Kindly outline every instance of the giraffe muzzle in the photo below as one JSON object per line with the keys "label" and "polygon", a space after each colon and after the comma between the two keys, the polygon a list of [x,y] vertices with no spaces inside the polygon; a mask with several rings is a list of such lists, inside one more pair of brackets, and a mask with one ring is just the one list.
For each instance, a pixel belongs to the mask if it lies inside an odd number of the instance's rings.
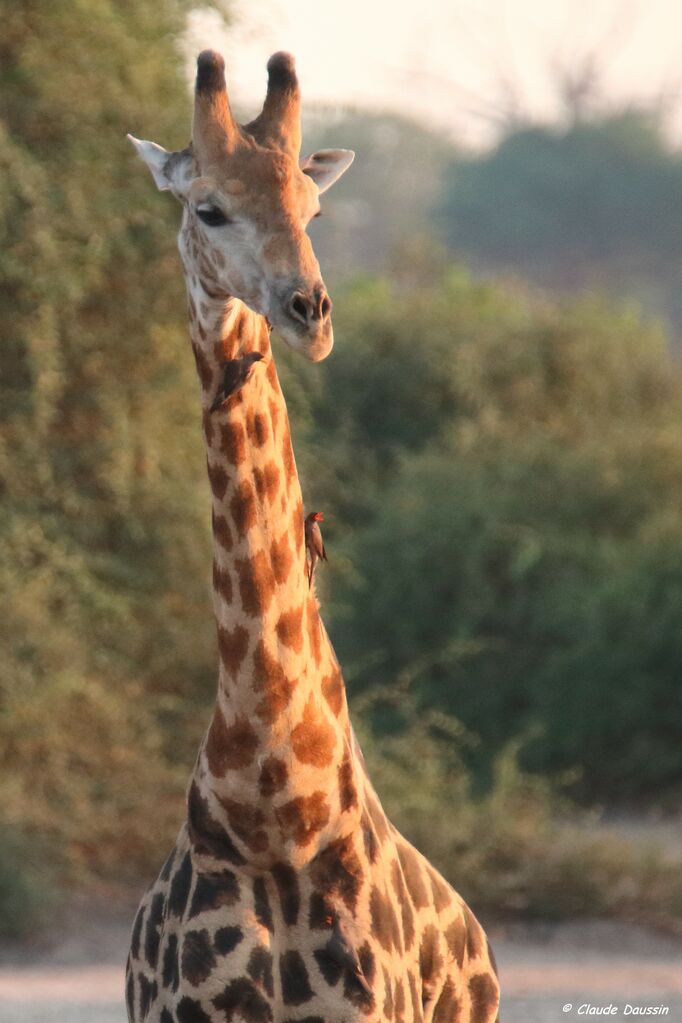
{"label": "giraffe muzzle", "polygon": [[311,361],[318,362],[327,357],[333,347],[333,331],[331,318],[332,302],[323,284],[320,282],[309,289],[299,286],[290,292],[282,301],[277,315],[271,315],[272,322],[287,344]]}

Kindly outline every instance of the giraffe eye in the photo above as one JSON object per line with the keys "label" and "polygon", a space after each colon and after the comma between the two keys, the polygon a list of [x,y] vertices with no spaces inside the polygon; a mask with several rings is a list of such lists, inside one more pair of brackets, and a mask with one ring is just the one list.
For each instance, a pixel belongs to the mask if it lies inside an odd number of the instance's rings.
{"label": "giraffe eye", "polygon": [[223,226],[230,223],[229,219],[220,208],[210,205],[195,208],[197,215],[202,222],[208,226],[215,227]]}

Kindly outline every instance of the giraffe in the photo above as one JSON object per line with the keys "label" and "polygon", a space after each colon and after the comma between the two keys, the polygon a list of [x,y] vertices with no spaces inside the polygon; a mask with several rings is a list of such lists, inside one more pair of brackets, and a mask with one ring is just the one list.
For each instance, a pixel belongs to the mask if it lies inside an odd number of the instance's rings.
{"label": "giraffe", "polygon": [[[261,114],[242,128],[230,113],[222,56],[208,50],[198,57],[192,139],[187,150],[171,153],[153,143],[130,138],[160,189],[170,190],[184,207],[178,243],[187,283],[191,343],[199,376],[213,526],[213,595],[219,655],[217,698],[188,786],[185,821],[161,872],[142,899],[133,927],[126,974],[126,997],[130,1023],[324,1023],[362,1021],[411,1023],[491,1023],[498,1018],[499,988],[492,953],[482,928],[463,900],[389,822],[369,779],[350,722],[342,674],[319,613],[319,603],[306,571],[303,504],[286,411],[269,338],[273,326],[289,346],[314,362],[326,358],[333,344],[331,305],[305,228],[319,210],[319,197],[351,165],[352,152],[326,149],[300,161],[300,95],[292,56],[278,52],[268,62],[268,87]],[[240,387],[223,397],[224,368],[255,352]]]}

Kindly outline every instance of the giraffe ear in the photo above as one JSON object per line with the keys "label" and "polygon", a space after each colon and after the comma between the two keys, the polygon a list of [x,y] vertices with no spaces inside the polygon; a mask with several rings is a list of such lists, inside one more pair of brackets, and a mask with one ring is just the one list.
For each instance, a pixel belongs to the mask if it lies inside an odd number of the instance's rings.
{"label": "giraffe ear", "polygon": [[178,152],[170,152],[153,142],[138,139],[128,133],[127,138],[135,148],[138,155],[148,167],[159,190],[171,190],[178,195],[183,195],[192,180],[189,172],[192,161],[192,155],[189,149]]}
{"label": "giraffe ear", "polygon": [[325,149],[316,152],[300,161],[300,169],[314,180],[321,194],[332,186],[345,172],[353,162],[355,155],[354,151],[345,149]]}

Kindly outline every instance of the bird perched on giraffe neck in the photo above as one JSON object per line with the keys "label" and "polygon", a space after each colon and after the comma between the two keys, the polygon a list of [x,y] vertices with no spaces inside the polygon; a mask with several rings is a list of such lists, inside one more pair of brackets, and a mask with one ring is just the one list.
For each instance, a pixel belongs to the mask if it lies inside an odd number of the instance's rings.
{"label": "bird perched on giraffe neck", "polygon": [[328,561],[319,523],[325,520],[322,513],[318,511],[313,511],[306,516],[305,523],[305,541],[309,564],[308,573],[309,589],[311,586],[315,570],[318,560]]}
{"label": "bird perched on giraffe neck", "polygon": [[331,929],[331,935],[324,949],[325,954],[341,967],[367,996],[372,997],[372,990],[365,976],[357,950],[353,946],[352,942],[337,913],[335,912],[328,915],[325,922]]}
{"label": "bird perched on giraffe neck", "polygon": [[262,353],[254,351],[237,358],[226,361],[223,365],[223,377],[215,398],[210,408],[211,413],[217,411],[229,397],[238,392],[243,385],[247,382],[256,363],[264,358]]}

